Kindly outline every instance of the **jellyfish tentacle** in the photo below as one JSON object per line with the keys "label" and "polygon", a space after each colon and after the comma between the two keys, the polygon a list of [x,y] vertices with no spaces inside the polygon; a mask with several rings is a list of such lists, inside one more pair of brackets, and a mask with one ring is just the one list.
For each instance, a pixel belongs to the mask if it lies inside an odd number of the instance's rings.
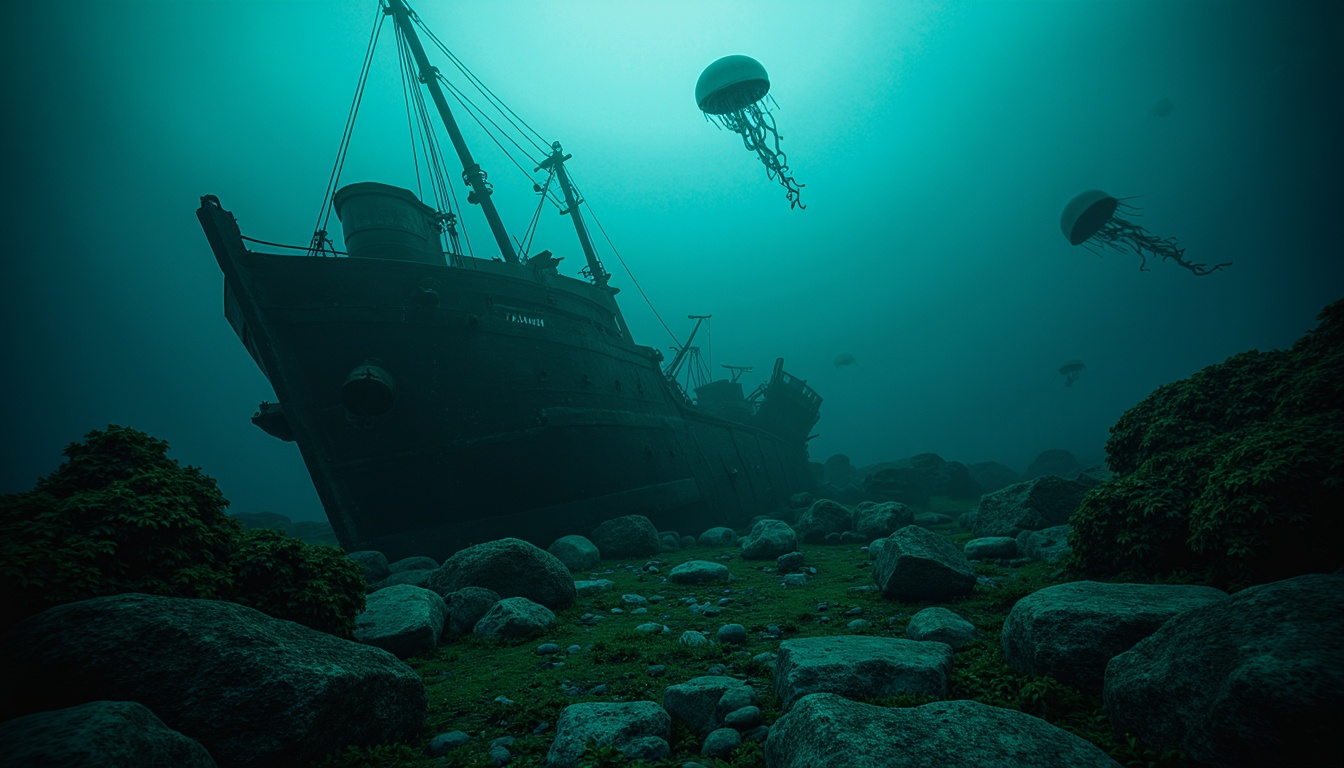
{"label": "jellyfish tentacle", "polygon": [[722,115],[725,126],[741,136],[747,149],[756,153],[766,168],[769,179],[777,179],[786,191],[786,196],[791,204],[791,209],[795,207],[806,208],[800,201],[801,188],[806,185],[798,184],[790,172],[786,155],[779,147],[781,137],[768,110],[762,110],[757,102],[738,111]]}

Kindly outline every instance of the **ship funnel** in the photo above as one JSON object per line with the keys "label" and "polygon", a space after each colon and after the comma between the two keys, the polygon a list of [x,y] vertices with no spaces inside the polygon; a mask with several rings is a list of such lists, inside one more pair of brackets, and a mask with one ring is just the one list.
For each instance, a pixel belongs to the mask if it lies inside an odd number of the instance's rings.
{"label": "ship funnel", "polygon": [[384,415],[391,410],[394,400],[395,386],[392,378],[387,371],[378,366],[366,363],[354,368],[347,377],[342,387],[341,394],[343,404],[350,413],[358,417],[371,418]]}
{"label": "ship funnel", "polygon": [[440,244],[437,213],[422,202],[409,190],[375,182],[362,182],[343,187],[334,194],[334,208],[341,222],[347,251],[351,257],[358,258],[408,261],[438,265],[447,265]]}

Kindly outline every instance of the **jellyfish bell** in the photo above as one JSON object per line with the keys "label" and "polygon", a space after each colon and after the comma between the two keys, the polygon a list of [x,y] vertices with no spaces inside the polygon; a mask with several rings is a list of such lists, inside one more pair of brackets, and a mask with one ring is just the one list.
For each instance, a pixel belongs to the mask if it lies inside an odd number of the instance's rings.
{"label": "jellyfish bell", "polygon": [[1064,383],[1066,387],[1071,387],[1079,377],[1086,367],[1082,361],[1076,360],[1070,360],[1063,363],[1059,369],[1059,374],[1065,378]]}
{"label": "jellyfish bell", "polygon": [[1141,257],[1140,271],[1150,271],[1145,267],[1148,256],[1172,260],[1197,275],[1207,275],[1231,264],[1222,263],[1209,267],[1201,263],[1192,263],[1183,258],[1185,249],[1179,247],[1175,239],[1158,237],[1128,220],[1142,214],[1139,209],[1124,202],[1127,198],[1116,198],[1100,190],[1088,190],[1077,195],[1065,206],[1061,218],[1061,231],[1072,246],[1081,245],[1100,256],[1099,248],[1107,248],[1119,252],[1135,253]]}
{"label": "jellyfish bell", "polygon": [[716,60],[703,71],[696,84],[695,96],[698,107],[708,115],[719,116],[734,112],[761,101],[768,94],[770,83],[765,69],[758,61],[746,55],[729,55]]}
{"label": "jellyfish bell", "polygon": [[765,101],[769,94],[770,82],[765,68],[753,58],[743,55],[729,55],[714,61],[701,73],[695,88],[696,103],[708,120],[741,136],[747,149],[756,153],[766,168],[768,177],[780,182],[792,207],[806,208],[799,200],[801,186],[792,176],[785,153],[778,148],[782,138],[778,133],[774,119]]}

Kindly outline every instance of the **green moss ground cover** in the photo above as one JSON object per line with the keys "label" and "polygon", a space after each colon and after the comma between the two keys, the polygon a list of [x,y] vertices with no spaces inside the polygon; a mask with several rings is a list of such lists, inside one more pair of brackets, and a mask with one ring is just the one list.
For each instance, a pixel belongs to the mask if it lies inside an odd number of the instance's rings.
{"label": "green moss ground cover", "polygon": [[[488,750],[492,740],[510,735],[516,765],[541,765],[554,735],[554,725],[565,705],[590,701],[661,701],[664,688],[708,673],[713,665],[723,665],[725,674],[747,680],[759,693],[765,722],[772,723],[782,715],[769,668],[752,657],[777,649],[779,640],[763,636],[768,625],[780,627],[782,639],[824,635],[857,634],[903,638],[911,617],[923,608],[938,604],[957,612],[984,632],[986,637],[957,651],[949,699],[968,698],[1037,715],[1096,744],[1127,766],[1187,766],[1178,754],[1162,755],[1112,735],[1099,697],[1082,694],[1051,679],[1017,674],[1004,665],[998,635],[1015,600],[1043,587],[1070,580],[1056,564],[1034,563],[1018,568],[986,564],[976,566],[982,582],[972,595],[942,603],[908,603],[884,599],[879,591],[854,589],[872,585],[872,563],[858,545],[802,545],[809,566],[818,570],[804,587],[783,587],[773,561],[742,561],[737,547],[699,547],[661,556],[605,562],[593,575],[615,582],[605,593],[584,597],[557,614],[557,625],[545,635],[514,644],[488,643],[469,636],[446,639],[436,651],[407,661],[425,680],[430,699],[424,739],[455,729],[471,734],[472,740],[442,760],[428,758],[420,747],[405,746],[351,751],[314,765],[491,766]],[[715,768],[765,766],[761,744],[746,743],[726,762],[699,757],[700,739],[674,720],[671,759],[644,765],[677,766],[690,759]],[[673,566],[691,559],[725,562],[736,579],[729,585],[691,586],[660,582]],[[677,643],[684,630],[705,631],[712,639],[720,625],[740,623],[749,631],[747,643],[693,649]],[[628,765],[615,751],[593,749],[586,765]],[[623,594],[663,597],[639,615],[620,599]],[[702,603],[730,599],[714,617],[692,612],[684,597]],[[959,515],[968,503],[935,498],[929,510]],[[917,706],[931,699],[904,695],[872,703],[887,706]],[[936,529],[960,545],[974,536],[953,523]],[[644,622],[664,623],[671,631],[653,636],[634,631]],[[541,656],[534,650],[547,641],[561,646],[560,654]],[[606,616],[593,627],[581,622],[585,613]],[[848,629],[847,624],[858,617],[871,623],[866,628]],[[656,664],[664,667],[657,677],[649,672]],[[654,561],[658,574],[644,569]]]}

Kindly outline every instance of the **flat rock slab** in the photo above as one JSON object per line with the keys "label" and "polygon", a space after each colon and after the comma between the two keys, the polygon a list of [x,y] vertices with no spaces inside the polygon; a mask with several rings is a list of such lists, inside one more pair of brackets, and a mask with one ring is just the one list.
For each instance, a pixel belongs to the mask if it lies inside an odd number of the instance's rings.
{"label": "flat rock slab", "polygon": [[432,572],[428,587],[444,596],[468,586],[485,587],[503,597],[523,597],[552,609],[561,609],[573,603],[576,598],[574,582],[569,570],[558,557],[528,542],[514,538],[505,538],[472,546],[455,553],[438,569]]}
{"label": "flat rock slab", "polygon": [[[359,642],[384,649],[402,659],[433,650],[441,637],[449,611],[443,597],[431,590],[407,584],[388,587],[368,595],[365,610],[357,617],[354,637]],[[409,573],[428,573],[422,570]]]}
{"label": "flat rock slab", "polygon": [[130,593],[79,601],[50,608],[17,624],[4,638],[0,653],[24,675],[8,681],[15,701],[26,704],[29,712],[100,700],[140,702],[162,718],[168,727],[201,743],[221,765],[302,765],[350,745],[411,741],[419,737],[428,704],[424,682],[414,670],[384,650],[348,641],[232,603]]}
{"label": "flat rock slab", "polygon": [[902,694],[917,694],[942,698],[946,696],[952,667],[953,651],[949,645],[939,642],[925,642],[896,638],[840,635],[785,640],[780,644],[774,677],[775,690],[785,710],[803,696],[818,692],[832,693],[858,700]]}
{"label": "flat rock slab", "polygon": [[963,552],[942,535],[930,532],[916,525],[911,525],[898,530],[885,540],[873,570],[874,581],[886,596],[894,599],[915,601],[940,600],[972,593],[976,583],[976,574]]}
{"label": "flat rock slab", "polygon": [[697,734],[704,736],[724,725],[728,714],[759,704],[759,699],[754,689],[744,682],[732,677],[710,675],[693,678],[685,683],[670,686],[664,690],[662,701],[663,708],[673,717],[685,723]]}
{"label": "flat rock slab", "polygon": [[1121,768],[1119,764],[1094,745],[1043,720],[1016,711],[988,706],[969,700],[937,702],[911,708],[886,708],[852,701],[836,695],[823,693],[803,697],[771,727],[765,744],[766,762],[772,768],[888,768],[892,766],[925,766],[941,768]]}
{"label": "flat rock slab", "polygon": [[1046,475],[1012,485],[981,497],[975,517],[973,530],[977,537],[1016,537],[1022,530],[1038,530],[1064,524],[1078,507],[1089,485],[1051,475]]}
{"label": "flat rock slab", "polygon": [[1344,766],[1344,742],[1340,725],[1344,720],[1344,576],[1312,574],[1244,589],[1230,597],[1178,615],[1128,651],[1115,657],[1106,668],[1104,698],[1107,713],[1117,730],[1133,733],[1152,747],[1181,749],[1193,760],[1212,765],[1265,766]]}
{"label": "flat rock slab", "polygon": [[98,767],[133,766],[144,768],[214,768],[217,764],[201,744],[169,728],[145,706],[134,702],[96,701],[72,707],[30,714],[0,723],[0,765],[15,767],[26,766]]}
{"label": "flat rock slab", "polygon": [[1157,585],[1080,581],[1046,587],[1017,601],[1003,625],[1001,639],[1006,663],[1016,671],[1039,676],[1049,676],[1081,690],[1100,693],[1107,663],[1115,656],[1128,650],[1177,614],[1228,598],[1225,592],[1210,587],[1187,585]]}
{"label": "flat rock slab", "polygon": [[548,752],[544,768],[575,768],[579,766],[588,741],[595,742],[599,746],[614,746],[629,760],[661,760],[670,754],[671,719],[667,712],[654,701],[637,701],[624,703],[594,702],[573,704],[562,710],[557,722],[556,735]]}
{"label": "flat rock slab", "polygon": [[727,583],[730,579],[730,573],[728,567],[721,563],[699,560],[693,560],[678,565],[669,572],[668,578],[672,583],[699,585],[721,583]]}

